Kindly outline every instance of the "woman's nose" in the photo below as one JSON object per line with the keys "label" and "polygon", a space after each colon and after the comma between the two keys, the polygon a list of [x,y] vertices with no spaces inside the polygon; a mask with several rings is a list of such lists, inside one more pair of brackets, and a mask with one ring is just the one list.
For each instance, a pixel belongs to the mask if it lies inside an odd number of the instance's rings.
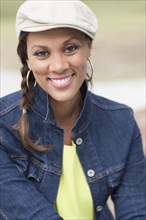
{"label": "woman's nose", "polygon": [[49,70],[50,72],[61,73],[65,70],[68,69],[69,65],[68,61],[61,55],[56,55],[52,57],[49,64]]}

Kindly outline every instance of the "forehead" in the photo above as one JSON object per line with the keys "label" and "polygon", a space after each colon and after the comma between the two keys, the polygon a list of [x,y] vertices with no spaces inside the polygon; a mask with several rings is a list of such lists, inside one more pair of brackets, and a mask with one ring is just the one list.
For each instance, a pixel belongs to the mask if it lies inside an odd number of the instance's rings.
{"label": "forehead", "polygon": [[48,39],[53,40],[58,39],[71,38],[69,37],[77,39],[83,41],[81,40],[85,40],[85,34],[82,32],[75,29],[69,28],[55,28],[57,29],[53,29],[39,32],[32,32],[28,34],[28,41],[31,40],[41,40],[45,39],[50,40]]}

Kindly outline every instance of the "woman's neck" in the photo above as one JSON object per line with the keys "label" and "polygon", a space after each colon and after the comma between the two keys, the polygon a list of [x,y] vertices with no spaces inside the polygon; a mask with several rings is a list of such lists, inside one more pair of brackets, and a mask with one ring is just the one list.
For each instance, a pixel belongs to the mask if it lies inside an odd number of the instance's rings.
{"label": "woman's neck", "polygon": [[51,107],[53,111],[57,124],[64,128],[65,124],[71,123],[73,127],[73,125],[76,121],[80,114],[82,107],[83,103],[83,99],[81,93],[79,92],[73,99],[65,102],[59,102],[50,98],[50,101]]}
{"label": "woman's neck", "polygon": [[69,145],[71,145],[73,136],[76,134],[72,132],[71,131],[72,127],[73,127],[77,120],[80,114],[83,104],[83,99],[81,93],[79,92],[72,100],[65,102],[58,102],[52,99],[50,99],[51,107],[53,111],[55,118],[57,124],[62,128],[63,128],[64,132],[64,144]]}

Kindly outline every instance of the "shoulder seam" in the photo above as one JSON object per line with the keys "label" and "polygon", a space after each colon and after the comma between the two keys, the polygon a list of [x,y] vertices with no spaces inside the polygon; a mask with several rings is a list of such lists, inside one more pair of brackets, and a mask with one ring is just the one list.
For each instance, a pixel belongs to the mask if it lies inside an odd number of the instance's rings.
{"label": "shoulder seam", "polygon": [[104,110],[121,110],[124,109],[131,110],[133,109],[128,106],[123,104],[118,104],[114,106],[110,105],[106,105],[99,103],[92,102],[92,104],[99,108],[103,109]]}
{"label": "shoulder seam", "polygon": [[15,102],[10,105],[1,111],[0,112],[0,116],[2,116],[8,113],[14,109],[19,106],[20,101],[19,100]]}
{"label": "shoulder seam", "polygon": [[[120,110],[124,109],[131,110],[133,111],[131,107],[123,103],[119,103],[113,100],[108,99],[108,98],[97,96],[96,94],[92,93],[91,92],[91,97],[90,102],[95,106],[104,110],[118,110],[122,109]],[[99,102],[97,97],[100,97],[102,100],[102,98],[107,100],[108,101],[112,103],[110,104],[111,103],[106,104],[102,103]]]}

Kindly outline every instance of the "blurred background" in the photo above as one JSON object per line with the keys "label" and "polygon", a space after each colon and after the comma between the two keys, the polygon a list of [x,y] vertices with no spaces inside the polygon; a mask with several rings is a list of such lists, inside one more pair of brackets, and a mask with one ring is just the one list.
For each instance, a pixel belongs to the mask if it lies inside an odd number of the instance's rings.
{"label": "blurred background", "polygon": [[[125,103],[133,108],[135,116],[141,130],[144,146],[146,146],[145,141],[145,118],[145,57],[145,0],[83,0],[97,15],[99,24],[99,30],[93,45],[93,51],[91,59],[94,66],[94,81],[92,91],[97,94],[101,95],[119,102]],[[1,86],[0,95],[1,97],[9,93],[20,89],[21,76],[20,71],[21,65],[16,53],[17,41],[15,33],[15,18],[17,10],[23,1],[21,0],[0,0],[1,8],[1,43],[0,47],[1,57]]]}

